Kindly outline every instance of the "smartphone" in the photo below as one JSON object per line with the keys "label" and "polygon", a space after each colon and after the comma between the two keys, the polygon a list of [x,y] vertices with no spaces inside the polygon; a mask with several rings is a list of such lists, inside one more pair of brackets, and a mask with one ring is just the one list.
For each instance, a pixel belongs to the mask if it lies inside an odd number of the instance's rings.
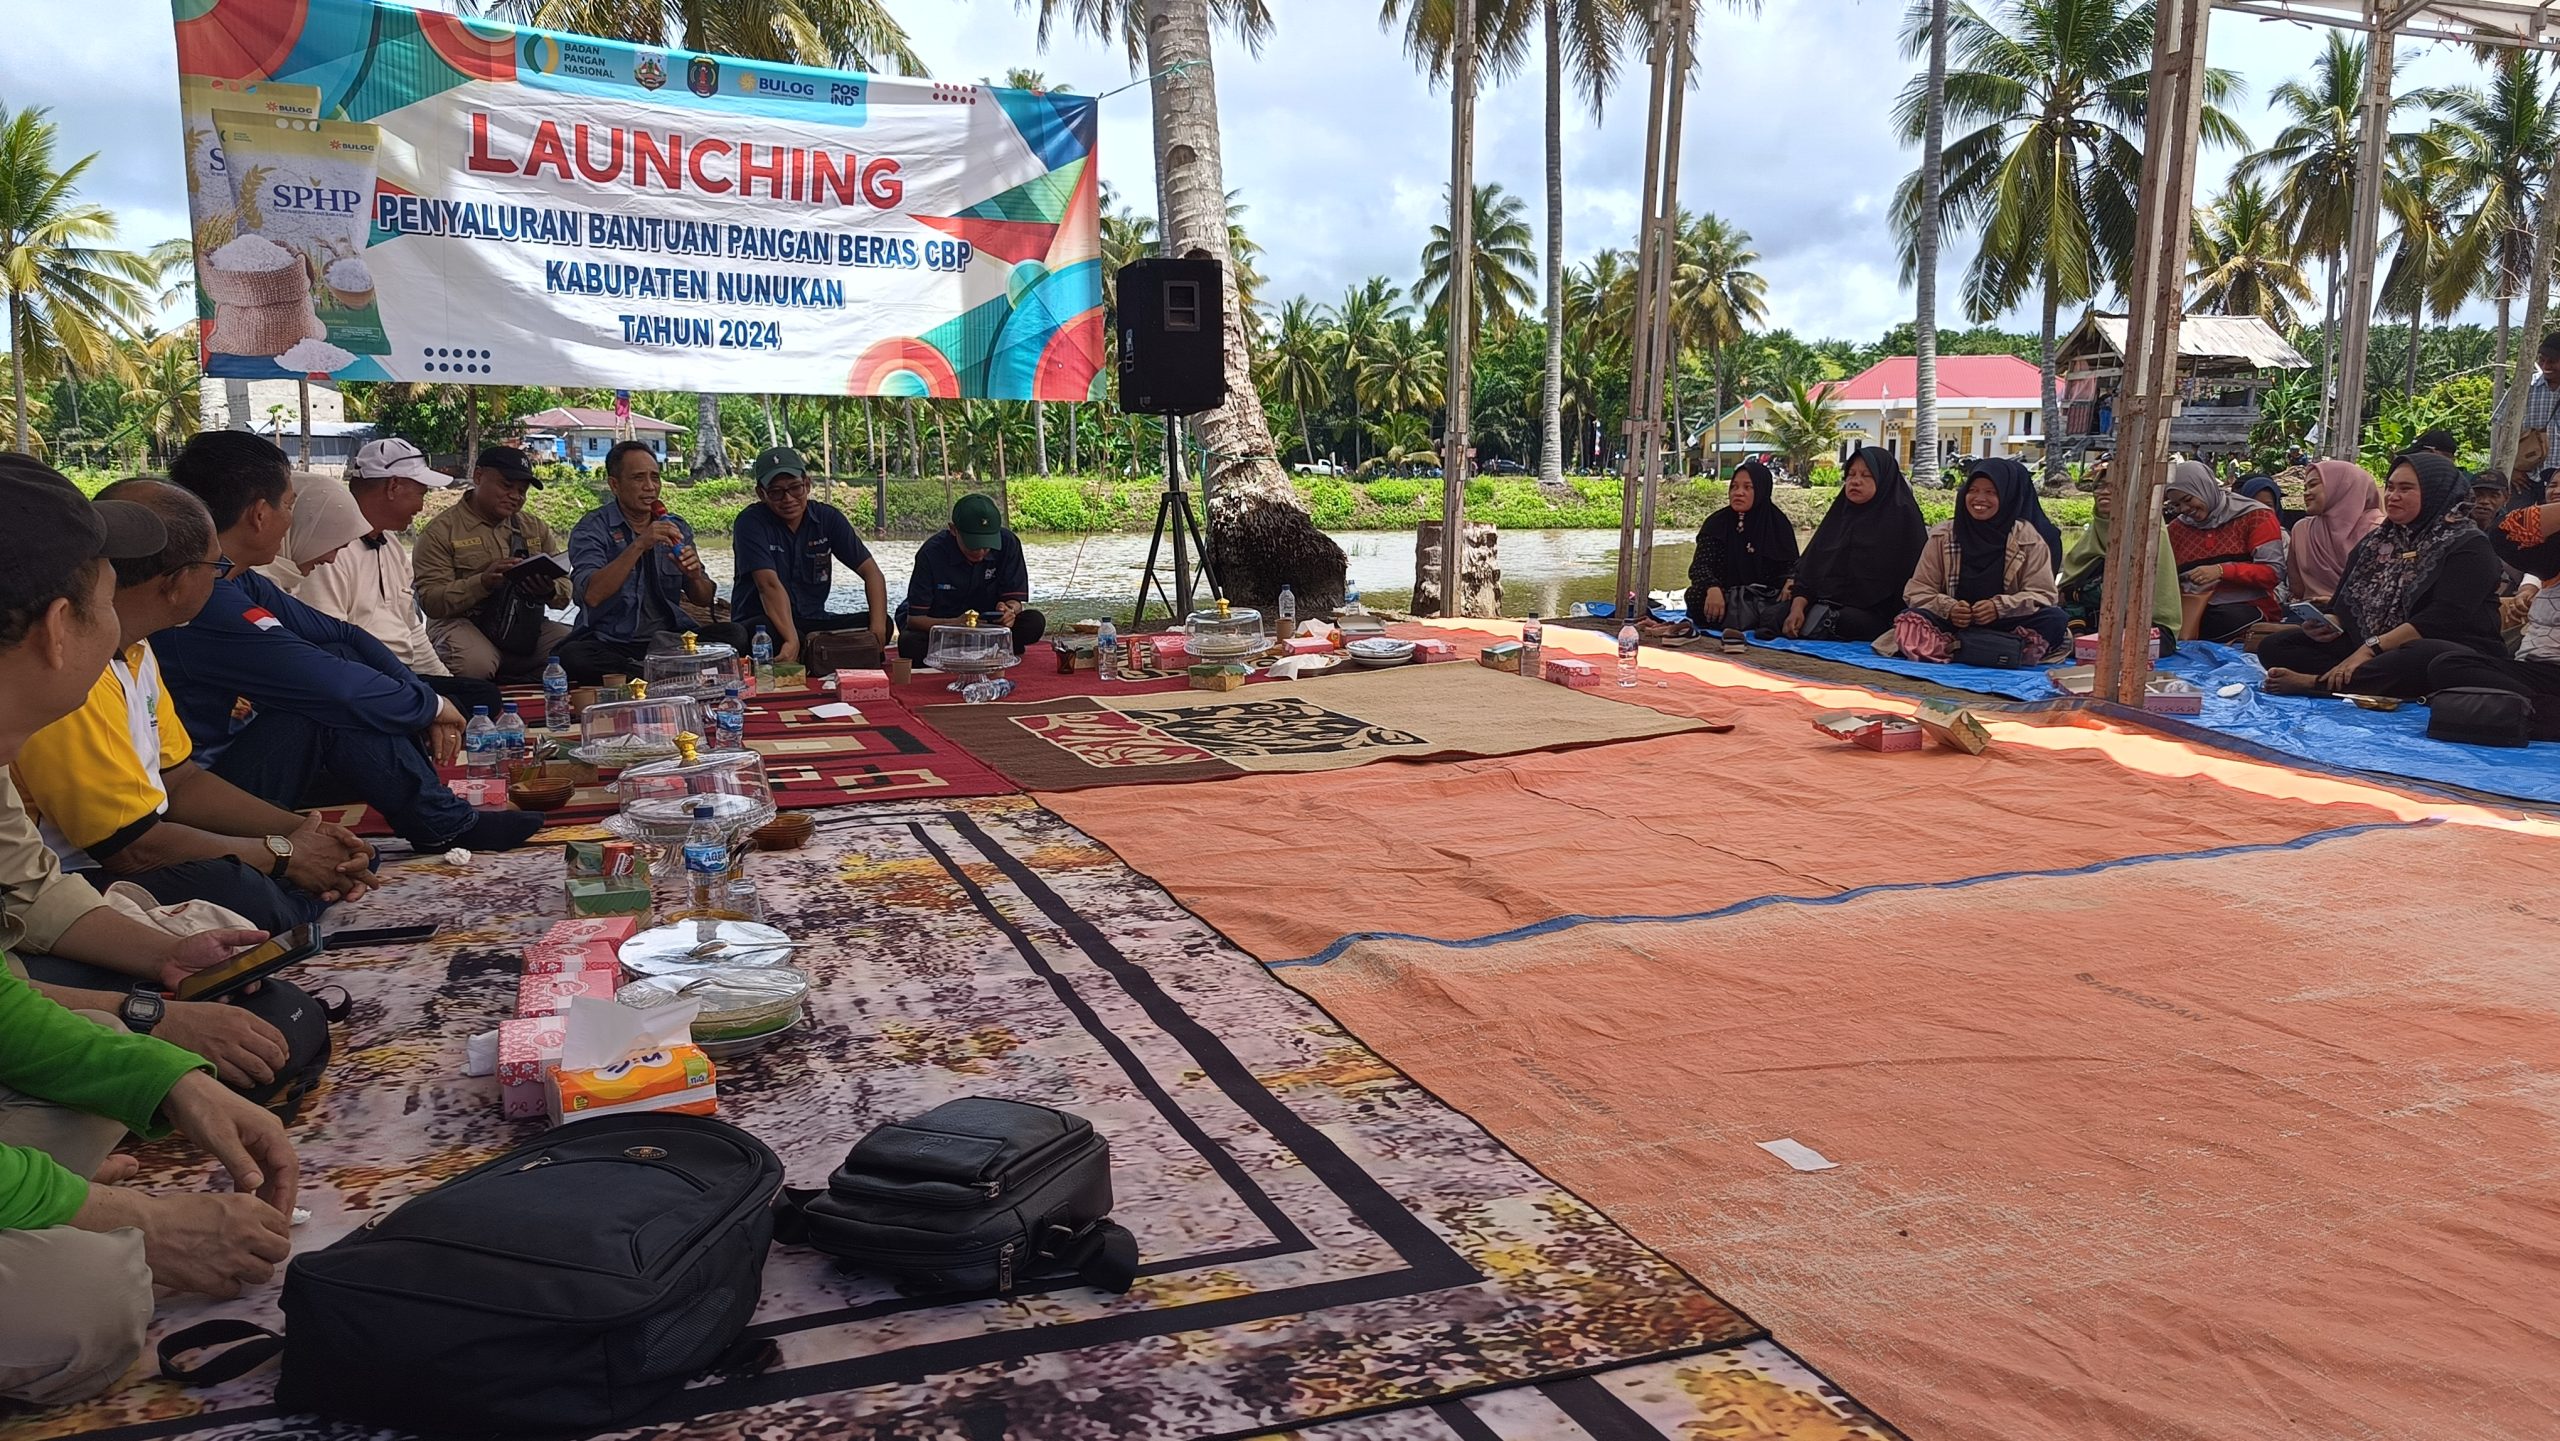
{"label": "smartphone", "polygon": [[2308,602],[2295,601],[2286,608],[2286,618],[2302,628],[2313,640],[2332,640],[2342,633],[2326,614]]}
{"label": "smartphone", "polygon": [[420,925],[341,930],[325,936],[326,949],[343,950],[366,947],[416,943],[431,939],[441,931],[440,922]]}
{"label": "smartphone", "polygon": [[243,987],[296,962],[319,953],[321,945],[315,924],[306,923],[239,953],[221,963],[186,977],[175,991],[181,1001],[213,1000]]}

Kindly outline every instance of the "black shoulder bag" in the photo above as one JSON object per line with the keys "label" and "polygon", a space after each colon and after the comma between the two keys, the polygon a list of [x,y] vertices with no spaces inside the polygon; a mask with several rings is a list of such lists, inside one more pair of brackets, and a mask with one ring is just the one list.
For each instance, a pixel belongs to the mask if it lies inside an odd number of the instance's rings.
{"label": "black shoulder bag", "polygon": [[1124,1293],[1136,1279],[1139,1257],[1132,1233],[1106,1219],[1113,1203],[1107,1142],[1082,1118],[1043,1106],[989,1097],[952,1100],[910,1120],[879,1126],[855,1145],[823,1191],[788,1189],[777,1206],[776,1240],[809,1246],[859,1269],[897,1276],[937,1290],[1007,1294],[1031,1276],[1065,1271],[1100,1289]]}
{"label": "black shoulder bag", "polygon": [[[545,611],[540,597],[528,596],[513,582],[504,582],[470,615],[473,623],[503,657],[530,657],[539,647]],[[530,558],[520,521],[510,527],[511,557],[519,561]]]}

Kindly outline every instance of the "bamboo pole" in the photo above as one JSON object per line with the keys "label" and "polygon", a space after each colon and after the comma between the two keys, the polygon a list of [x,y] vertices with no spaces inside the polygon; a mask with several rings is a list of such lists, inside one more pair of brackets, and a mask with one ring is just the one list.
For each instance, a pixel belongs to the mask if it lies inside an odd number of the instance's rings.
{"label": "bamboo pole", "polygon": [[[1629,614],[1620,617],[1622,624],[1635,623],[1645,614],[1650,595],[1650,571],[1663,460],[1661,421],[1665,387],[1672,389],[1676,412],[1678,348],[1669,311],[1679,238],[1677,196],[1686,82],[1690,61],[1688,0],[1669,0],[1671,21],[1669,97],[1663,148],[1662,186],[1657,217],[1659,259],[1652,322],[1656,356],[1650,369],[1649,426],[1655,439],[1645,471],[1641,498],[1633,606]],[[1687,475],[1685,429],[1673,436],[1683,476]]]}
{"label": "bamboo pole", "polygon": [[2512,477],[2522,431],[2523,412],[2534,374],[2540,336],[2546,319],[2549,281],[2556,243],[2560,245],[2560,200],[2546,184],[2537,223],[2525,312],[2516,340],[2513,371],[2506,387],[2507,402],[2499,411],[2492,441],[2492,461],[2497,473]]}
{"label": "bamboo pole", "polygon": [[1658,417],[1658,409],[1647,410],[1648,372],[1657,350],[1651,343],[1652,293],[1661,264],[1655,247],[1654,203],[1661,184],[1664,116],[1669,104],[1669,87],[1679,83],[1671,70],[1667,11],[1684,0],[1652,0],[1650,35],[1651,77],[1646,134],[1642,209],[1637,239],[1636,305],[1632,313],[1630,397],[1625,427],[1627,444],[1622,458],[1621,527],[1615,598],[1622,605],[1631,591],[1636,569],[1638,502],[1649,453],[1654,449],[1647,416]]}
{"label": "bamboo pole", "polygon": [[2160,531],[2158,520],[2169,462],[2169,432],[2177,406],[2178,338],[2192,229],[2192,199],[2204,104],[2210,0],[2163,0],[2157,14],[2138,213],[2123,382],[2117,397],[2117,445],[2111,473],[2116,522],[2109,546],[2099,633],[2103,638],[2095,690],[2123,704],[2140,708],[2147,694],[2154,566]]}

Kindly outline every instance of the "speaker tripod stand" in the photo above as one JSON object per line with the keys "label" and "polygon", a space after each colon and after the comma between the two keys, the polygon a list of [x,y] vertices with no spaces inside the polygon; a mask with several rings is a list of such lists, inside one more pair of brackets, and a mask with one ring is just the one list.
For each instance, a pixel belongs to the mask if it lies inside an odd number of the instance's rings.
{"label": "speaker tripod stand", "polygon": [[[1203,530],[1191,509],[1185,483],[1180,434],[1176,416],[1166,418],[1166,475],[1146,562],[1142,572],[1129,629],[1134,632],[1144,625],[1151,590],[1165,602],[1170,619],[1178,623],[1186,619],[1195,607],[1195,590],[1204,584],[1212,599],[1221,593]],[[1170,588],[1157,568],[1170,539]],[[1196,580],[1192,557],[1197,554]]]}

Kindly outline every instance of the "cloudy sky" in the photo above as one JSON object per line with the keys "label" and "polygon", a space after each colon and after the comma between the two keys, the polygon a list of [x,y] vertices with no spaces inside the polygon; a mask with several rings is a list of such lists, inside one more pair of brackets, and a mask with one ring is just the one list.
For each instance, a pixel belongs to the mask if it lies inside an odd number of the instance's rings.
{"label": "cloudy sky", "polygon": [[[1889,103],[1911,72],[1896,50],[1900,0],[1768,0],[1758,19],[1713,12],[1700,37],[1702,79],[1689,97],[1680,196],[1743,225],[1761,253],[1771,322],[1810,337],[1872,338],[1910,313],[1883,217],[1893,188],[1916,161],[1891,133]],[[1330,300],[1372,273],[1409,283],[1429,224],[1440,217],[1449,143],[1445,92],[1432,91],[1376,22],[1376,0],[1289,0],[1260,56],[1222,39],[1218,58],[1227,181],[1242,190],[1274,298],[1303,293]],[[137,248],[184,231],[173,47],[165,0],[53,0],[10,6],[9,60],[0,64],[0,103],[51,107],[69,155],[98,151],[85,191],[121,216],[125,240]],[[1063,37],[1042,53],[1032,20],[1001,0],[891,0],[936,75],[983,79],[1022,65],[1091,95],[1132,79],[1121,57],[1088,41]],[[1642,80],[1639,56],[1601,121],[1568,112],[1566,237],[1569,257],[1629,242],[1641,183]],[[1479,104],[1478,179],[1501,183],[1542,213],[1541,91],[1535,72],[1494,84]],[[2222,13],[2213,20],[2213,63],[2239,71],[2250,90],[2239,116],[2257,140],[2274,134],[2264,97],[2280,81],[2305,72],[2322,39],[2308,28]],[[1146,95],[1135,88],[1104,102],[1103,174],[1126,198],[1152,195]],[[2404,84],[2458,83],[2479,71],[2439,46],[2404,60]],[[1943,303],[1950,309],[1967,242],[1951,241]],[[2208,156],[2208,194],[2233,157]]]}

